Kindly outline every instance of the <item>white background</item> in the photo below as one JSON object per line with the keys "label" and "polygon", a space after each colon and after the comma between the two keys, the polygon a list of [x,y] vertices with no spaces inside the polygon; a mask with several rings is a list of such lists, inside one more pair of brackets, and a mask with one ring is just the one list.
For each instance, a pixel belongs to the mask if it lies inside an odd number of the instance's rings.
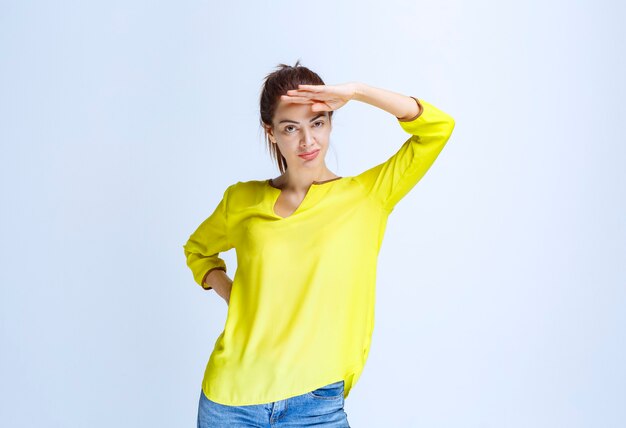
{"label": "white background", "polygon": [[[431,170],[392,212],[379,260],[375,329],[369,361],[344,406],[352,427],[521,427],[623,427],[626,423],[625,317],[626,245],[624,102],[624,5],[616,1],[413,1],[357,2],[57,1],[3,1],[0,14],[0,184],[2,203],[0,230],[0,425],[8,427],[195,427],[201,379],[214,342],[224,326],[227,305],[217,294],[200,289],[185,264],[182,246],[192,231],[211,213],[228,184],[280,175],[266,151],[259,123],[258,99],[263,78],[280,63],[294,64],[299,59],[330,84],[357,81],[424,99],[453,116],[457,127]],[[354,175],[389,158],[408,137],[389,113],[355,100],[336,112],[327,165],[340,176]],[[224,254],[231,279],[236,267],[234,249]]]}

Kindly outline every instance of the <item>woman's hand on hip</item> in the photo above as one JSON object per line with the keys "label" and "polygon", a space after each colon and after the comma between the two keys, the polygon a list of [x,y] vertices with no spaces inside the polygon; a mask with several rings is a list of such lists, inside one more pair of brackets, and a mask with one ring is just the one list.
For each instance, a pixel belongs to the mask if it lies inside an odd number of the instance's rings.
{"label": "woman's hand on hip", "polygon": [[357,91],[358,82],[350,82],[350,83],[331,85],[299,85],[298,90],[288,90],[286,95],[281,96],[281,101],[288,102],[306,104],[312,104],[311,111],[330,111],[338,109],[354,98]]}

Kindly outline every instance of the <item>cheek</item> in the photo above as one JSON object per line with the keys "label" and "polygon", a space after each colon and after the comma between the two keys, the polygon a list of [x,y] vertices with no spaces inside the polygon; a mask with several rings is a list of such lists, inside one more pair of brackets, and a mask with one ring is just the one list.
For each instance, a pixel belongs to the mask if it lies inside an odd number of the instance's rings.
{"label": "cheek", "polygon": [[320,136],[320,142],[323,146],[328,147],[330,144],[330,134],[329,132],[325,132],[324,134]]}
{"label": "cheek", "polygon": [[284,155],[288,156],[292,153],[298,150],[298,146],[297,142],[290,141],[288,137],[287,139],[283,138],[282,142],[279,144],[279,148],[283,154]]}

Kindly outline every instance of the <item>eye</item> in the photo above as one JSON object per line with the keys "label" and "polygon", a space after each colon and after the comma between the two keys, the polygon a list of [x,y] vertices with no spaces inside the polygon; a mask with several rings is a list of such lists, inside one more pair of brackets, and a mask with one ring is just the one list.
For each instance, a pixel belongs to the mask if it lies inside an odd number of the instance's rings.
{"label": "eye", "polygon": [[289,125],[285,127],[284,130],[289,133],[290,133],[289,128],[294,128],[294,126],[293,125]]}
{"label": "eye", "polygon": [[321,125],[316,127],[322,127],[320,126],[324,125],[324,121],[320,120],[321,121],[316,121],[315,124],[319,124]]}

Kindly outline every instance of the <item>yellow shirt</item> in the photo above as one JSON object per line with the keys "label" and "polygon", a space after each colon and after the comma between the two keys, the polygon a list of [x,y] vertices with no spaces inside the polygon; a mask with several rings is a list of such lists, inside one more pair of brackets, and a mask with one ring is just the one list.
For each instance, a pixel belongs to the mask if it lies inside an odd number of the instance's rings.
{"label": "yellow shirt", "polygon": [[237,262],[224,330],[216,340],[204,374],[202,389],[209,399],[225,405],[263,404],[296,396],[340,380],[345,380],[345,399],[361,375],[368,356],[374,324],[375,289],[377,260],[388,218],[397,202],[409,192],[429,169],[450,137],[455,124],[452,117],[425,101],[420,100],[422,111],[418,117],[398,124],[411,136],[388,160],[359,174],[312,184],[301,204],[290,216],[284,218],[276,214],[273,208],[281,190],[272,186],[269,180],[238,182],[228,187],[213,213],[195,230],[183,247],[187,263],[196,282],[201,286],[206,273],[215,268],[226,270],[226,265],[218,254],[235,247]]}

